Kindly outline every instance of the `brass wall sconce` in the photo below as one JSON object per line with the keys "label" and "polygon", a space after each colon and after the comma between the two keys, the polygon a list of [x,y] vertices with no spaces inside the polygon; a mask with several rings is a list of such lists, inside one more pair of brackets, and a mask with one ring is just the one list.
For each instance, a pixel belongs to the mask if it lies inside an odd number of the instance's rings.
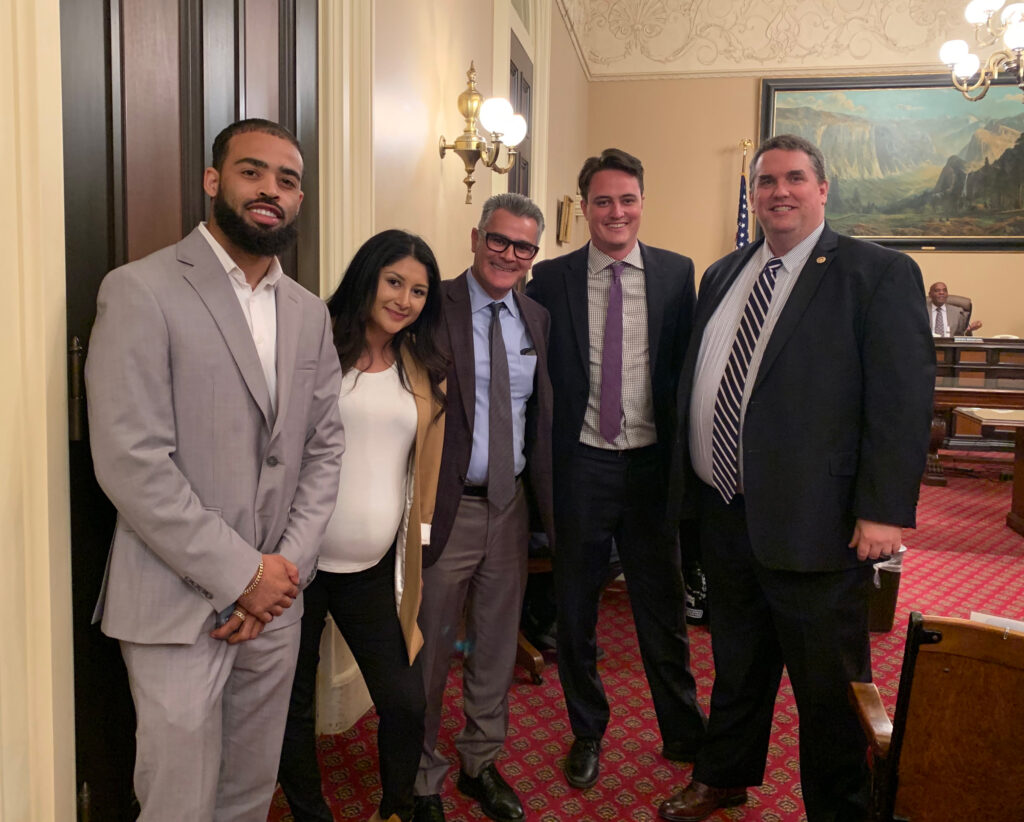
{"label": "brass wall sconce", "polygon": [[[452,144],[447,143],[443,135],[440,137],[439,152],[442,159],[449,149],[462,159],[466,173],[464,180],[467,190],[465,204],[471,204],[471,189],[474,184],[473,173],[478,162],[500,174],[507,174],[515,164],[517,154],[516,147],[526,135],[527,125],[523,115],[513,113],[511,104],[505,98],[490,98],[485,100],[476,87],[477,75],[473,61],[467,72],[467,88],[458,96],[458,108],[465,120],[465,130]],[[499,154],[503,143],[507,149],[507,165],[498,165]],[[478,122],[491,136],[491,142],[487,141],[477,130]]]}

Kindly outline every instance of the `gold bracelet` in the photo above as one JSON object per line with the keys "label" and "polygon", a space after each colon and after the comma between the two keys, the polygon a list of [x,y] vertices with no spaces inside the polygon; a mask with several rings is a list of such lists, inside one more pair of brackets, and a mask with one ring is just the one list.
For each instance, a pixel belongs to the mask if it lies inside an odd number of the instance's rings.
{"label": "gold bracelet", "polygon": [[242,592],[241,596],[245,596],[253,592],[261,582],[264,570],[264,563],[261,557],[259,567],[254,577],[247,587]]}

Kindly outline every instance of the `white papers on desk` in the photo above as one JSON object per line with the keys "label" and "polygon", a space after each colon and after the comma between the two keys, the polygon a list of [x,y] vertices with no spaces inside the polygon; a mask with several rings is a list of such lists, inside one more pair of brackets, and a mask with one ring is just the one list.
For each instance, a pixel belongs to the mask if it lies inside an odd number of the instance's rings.
{"label": "white papers on desk", "polygon": [[1002,628],[1024,633],[1024,621],[1021,621],[972,611],[970,614],[970,620],[996,627]]}

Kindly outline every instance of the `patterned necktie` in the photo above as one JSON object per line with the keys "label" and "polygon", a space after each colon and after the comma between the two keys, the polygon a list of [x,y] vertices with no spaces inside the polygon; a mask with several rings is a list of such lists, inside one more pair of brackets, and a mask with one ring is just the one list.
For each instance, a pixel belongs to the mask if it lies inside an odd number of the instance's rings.
{"label": "patterned necktie", "polygon": [[488,500],[498,511],[506,508],[514,495],[515,481],[510,381],[507,354],[503,339],[499,315],[503,304],[494,301],[490,306],[492,315],[490,326],[490,362],[488,452]]}
{"label": "patterned necktie", "polygon": [[623,299],[621,277],[625,264],[622,260],[611,264],[612,283],[610,287],[603,341],[601,369],[601,388],[599,418],[599,428],[602,435],[608,443],[613,443],[621,431],[622,401],[622,353],[623,331]]}
{"label": "patterned necktie", "polygon": [[716,398],[713,423],[712,450],[713,463],[712,470],[714,485],[727,504],[734,496],[739,482],[738,453],[741,409],[745,383],[751,359],[772,299],[777,273],[782,264],[781,258],[772,258],[765,264],[754,285],[745,307]]}
{"label": "patterned necktie", "polygon": [[940,307],[936,307],[935,328],[935,335],[939,337],[945,337],[945,330],[944,313]]}

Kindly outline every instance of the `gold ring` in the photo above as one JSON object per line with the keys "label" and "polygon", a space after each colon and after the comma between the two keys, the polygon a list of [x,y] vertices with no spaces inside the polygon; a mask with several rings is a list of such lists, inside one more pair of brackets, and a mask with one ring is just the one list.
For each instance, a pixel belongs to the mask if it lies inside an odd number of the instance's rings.
{"label": "gold ring", "polygon": [[234,610],[232,615],[237,617],[244,622],[247,616],[245,612],[238,608],[234,609]]}

